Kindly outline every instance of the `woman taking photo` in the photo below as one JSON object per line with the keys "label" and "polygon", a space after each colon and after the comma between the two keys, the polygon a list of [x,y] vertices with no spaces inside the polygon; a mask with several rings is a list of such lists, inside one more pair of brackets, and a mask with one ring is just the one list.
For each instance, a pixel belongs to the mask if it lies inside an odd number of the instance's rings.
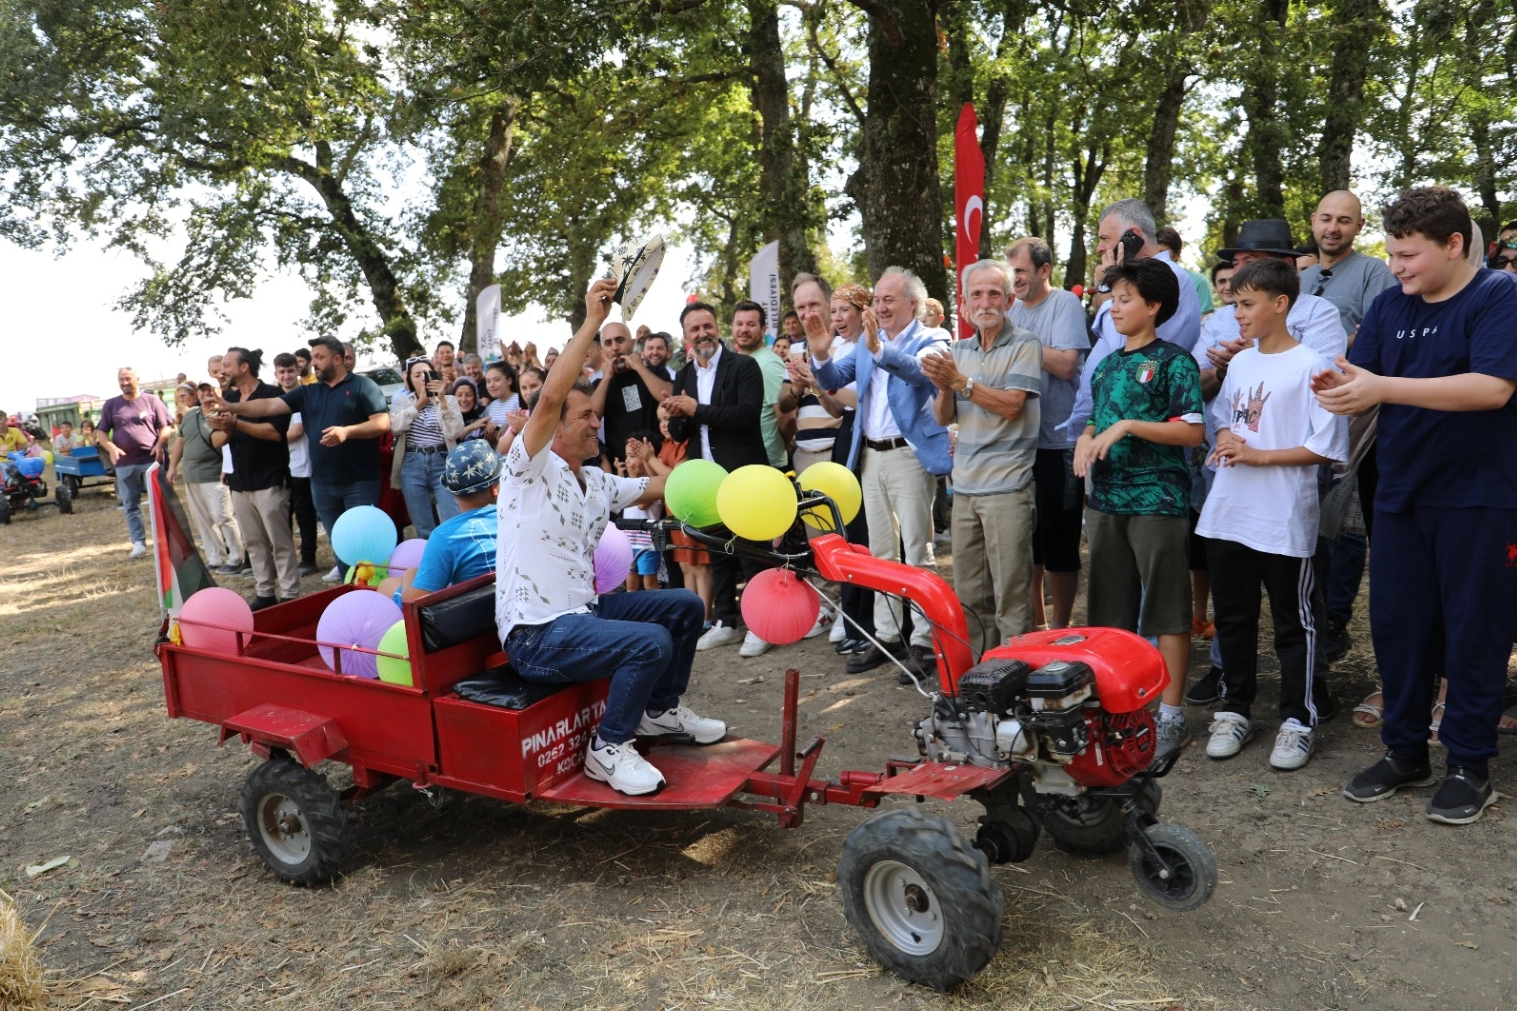
{"label": "woman taking photo", "polygon": [[419,357],[407,360],[404,373],[406,392],[393,399],[390,410],[392,431],[396,437],[390,483],[401,488],[412,523],[419,537],[427,538],[438,523],[458,514],[458,504],[441,482],[447,452],[461,437],[464,425],[457,401],[445,393],[443,378],[428,358]]}

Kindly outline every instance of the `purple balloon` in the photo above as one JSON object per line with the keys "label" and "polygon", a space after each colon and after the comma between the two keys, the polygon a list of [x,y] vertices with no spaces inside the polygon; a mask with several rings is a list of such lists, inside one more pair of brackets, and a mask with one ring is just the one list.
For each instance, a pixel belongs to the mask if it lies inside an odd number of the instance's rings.
{"label": "purple balloon", "polygon": [[[335,647],[357,646],[376,651],[386,631],[403,617],[401,610],[390,598],[372,590],[360,589],[343,594],[332,601],[319,619],[316,636],[320,653],[327,666],[335,670]],[[341,652],[341,674],[378,679],[377,658],[374,654],[343,648]]]}
{"label": "purple balloon", "polygon": [[626,582],[633,558],[633,548],[625,532],[613,524],[607,526],[594,553],[595,589],[598,594],[610,592]]}
{"label": "purple balloon", "polygon": [[405,570],[417,567],[421,560],[426,544],[426,540],[421,538],[413,538],[401,542],[392,553],[387,563],[387,567],[391,575],[402,575]]}

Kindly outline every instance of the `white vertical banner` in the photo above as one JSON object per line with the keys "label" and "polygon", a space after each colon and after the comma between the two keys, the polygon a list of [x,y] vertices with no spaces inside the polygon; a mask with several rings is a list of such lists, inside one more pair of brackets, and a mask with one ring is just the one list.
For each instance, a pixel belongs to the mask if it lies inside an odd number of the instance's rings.
{"label": "white vertical banner", "polygon": [[779,242],[775,241],[763,246],[757,253],[750,263],[750,298],[764,307],[767,319],[767,333],[771,342],[779,330],[781,310],[781,296],[782,292],[779,274],[778,251]]}
{"label": "white vertical banner", "polygon": [[485,361],[499,356],[498,337],[498,321],[501,308],[501,290],[499,284],[493,284],[482,290],[477,297],[476,306],[476,351]]}

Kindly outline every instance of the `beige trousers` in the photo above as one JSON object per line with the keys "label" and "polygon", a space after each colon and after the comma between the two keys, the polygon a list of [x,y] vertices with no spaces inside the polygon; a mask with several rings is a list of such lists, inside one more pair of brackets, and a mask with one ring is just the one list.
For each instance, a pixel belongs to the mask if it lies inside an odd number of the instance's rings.
{"label": "beige trousers", "polygon": [[245,550],[242,537],[233,515],[229,489],[219,482],[194,483],[185,484],[190,516],[196,532],[205,550],[207,563],[213,568],[225,564],[238,564],[243,560]]}
{"label": "beige trousers", "polygon": [[[865,446],[861,450],[862,458],[861,479],[864,509],[869,529],[869,548],[873,557],[902,561],[911,566],[934,570],[932,507],[936,488],[936,477],[923,467],[909,446],[888,450],[875,450]],[[877,592],[875,596],[875,625],[877,637],[886,644],[901,640],[902,604],[897,598]],[[912,644],[931,649],[933,642],[932,627],[919,615],[913,618]]]}
{"label": "beige trousers", "polygon": [[287,600],[300,596],[298,560],[289,521],[289,488],[281,487],[249,492],[232,491],[233,507],[237,522],[244,538],[255,581],[255,593],[260,597]]}
{"label": "beige trousers", "polygon": [[980,653],[1030,629],[1029,587],[1032,569],[1032,537],[1036,522],[1034,490],[1031,486],[1016,492],[980,496],[954,495],[951,527],[955,592],[963,605],[979,615],[980,621],[967,617],[971,646]]}

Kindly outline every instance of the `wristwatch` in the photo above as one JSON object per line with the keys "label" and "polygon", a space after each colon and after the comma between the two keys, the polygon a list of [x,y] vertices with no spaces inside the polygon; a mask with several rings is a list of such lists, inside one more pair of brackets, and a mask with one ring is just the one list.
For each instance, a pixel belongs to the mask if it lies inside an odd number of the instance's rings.
{"label": "wristwatch", "polygon": [[958,392],[958,396],[966,400],[970,398],[975,385],[974,379],[966,377],[966,383],[963,389]]}

